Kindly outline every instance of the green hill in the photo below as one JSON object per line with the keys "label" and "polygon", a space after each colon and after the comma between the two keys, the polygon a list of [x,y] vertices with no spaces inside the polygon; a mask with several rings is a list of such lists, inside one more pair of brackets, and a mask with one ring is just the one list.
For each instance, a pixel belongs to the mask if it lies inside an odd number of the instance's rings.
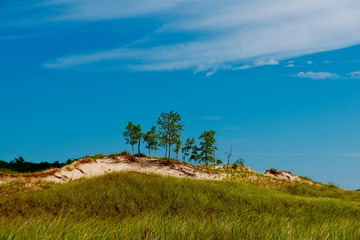
{"label": "green hill", "polygon": [[146,239],[360,239],[360,193],[326,186],[289,183],[279,183],[265,187],[266,178],[256,182],[240,180],[249,178],[240,176],[224,181],[215,181],[168,177],[130,172],[123,172],[109,174],[99,177],[69,182],[65,184],[46,184],[39,182],[33,186],[33,191],[41,187],[47,189],[13,194],[9,189],[14,187],[14,183],[1,184],[0,192],[9,193],[0,197],[0,235],[5,239]]}

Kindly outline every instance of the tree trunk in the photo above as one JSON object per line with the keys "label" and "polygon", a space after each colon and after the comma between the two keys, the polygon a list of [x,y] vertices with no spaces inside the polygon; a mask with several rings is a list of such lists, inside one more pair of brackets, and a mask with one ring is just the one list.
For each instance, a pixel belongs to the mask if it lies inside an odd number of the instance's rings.
{"label": "tree trunk", "polygon": [[208,160],[207,149],[205,149],[205,163],[207,167],[208,165]]}
{"label": "tree trunk", "polygon": [[134,155],[134,145],[132,145],[132,155]]}
{"label": "tree trunk", "polygon": [[151,146],[149,146],[149,154],[148,158],[150,159],[150,154]]}
{"label": "tree trunk", "polygon": [[232,145],[230,148],[230,151],[228,155],[227,168],[228,171],[229,167],[230,158],[232,154]]}
{"label": "tree trunk", "polygon": [[176,155],[176,159],[178,162],[178,156],[179,152],[177,152]]}
{"label": "tree trunk", "polygon": [[167,156],[167,152],[168,146],[169,145],[165,144],[165,149],[166,147],[165,154],[165,159]]}
{"label": "tree trunk", "polygon": [[141,139],[139,139],[138,148],[138,157],[140,157],[140,149]]}
{"label": "tree trunk", "polygon": [[171,149],[171,144],[169,144],[168,152],[169,150],[168,155],[168,159],[170,162]]}

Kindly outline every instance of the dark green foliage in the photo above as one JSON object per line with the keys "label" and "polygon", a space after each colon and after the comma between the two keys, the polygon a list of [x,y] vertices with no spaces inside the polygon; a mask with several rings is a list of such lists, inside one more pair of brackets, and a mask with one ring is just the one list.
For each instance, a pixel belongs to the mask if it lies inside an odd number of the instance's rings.
{"label": "dark green foliage", "polygon": [[[183,125],[181,122],[181,118],[180,116],[177,112],[171,111],[169,113],[165,113],[163,112],[158,119],[157,123],[159,124],[160,132],[160,137],[163,147],[164,145],[168,152],[168,159],[170,160],[171,151],[171,147],[174,143],[178,145],[177,149],[180,151],[181,143],[180,141],[181,133],[183,129]],[[179,146],[180,143],[180,148]]]}
{"label": "dark green foliage", "polygon": [[240,158],[234,162],[232,166],[233,169],[236,170],[237,170],[238,166],[244,166],[244,159]]}
{"label": "dark green foliage", "polygon": [[146,154],[142,153],[138,154],[136,156],[145,158],[148,157]]}
{"label": "dark green foliage", "polygon": [[187,139],[181,151],[182,151],[183,159],[184,163],[186,160],[190,160],[192,159],[191,157],[192,151],[195,145],[195,140],[194,138],[191,138]]}
{"label": "dark green foliage", "polygon": [[191,150],[190,161],[198,162],[201,158],[201,155],[199,153],[200,150],[198,146],[197,148],[197,145],[193,145],[192,149]]}
{"label": "dark green foliage", "polygon": [[148,158],[150,158],[151,152],[151,150],[158,150],[158,148],[160,144],[160,139],[159,135],[156,130],[156,128],[154,125],[149,131],[144,134],[143,139],[146,144],[146,146],[144,147],[148,148],[149,152]]}
{"label": "dark green foliage", "polygon": [[200,151],[200,161],[205,163],[205,165],[208,165],[209,162],[215,162],[214,155],[214,154],[217,149],[216,145],[214,144],[216,143],[215,136],[215,131],[211,130],[209,131],[205,131],[200,135],[199,139],[201,140],[199,149]]}
{"label": "dark green foliage", "polygon": [[53,163],[45,162],[37,163],[27,162],[21,157],[17,158],[9,162],[1,161],[0,162],[0,172],[7,172],[12,173],[10,172],[25,173],[36,172],[52,168],[59,168],[67,164],[68,163],[59,163],[59,161],[57,161]]}
{"label": "dark green foliage", "polygon": [[138,153],[140,156],[140,145],[142,137],[141,126],[140,124],[134,124],[130,121],[126,127],[126,129],[123,133],[123,135],[126,141],[126,143],[131,145],[132,147],[132,153],[134,156],[134,145],[137,144],[138,144]]}
{"label": "dark green foliage", "polygon": [[181,135],[179,133],[178,137],[175,142],[174,145],[173,151],[176,153],[176,160],[180,160],[177,158],[179,157],[179,153],[181,150],[182,143],[181,139]]}

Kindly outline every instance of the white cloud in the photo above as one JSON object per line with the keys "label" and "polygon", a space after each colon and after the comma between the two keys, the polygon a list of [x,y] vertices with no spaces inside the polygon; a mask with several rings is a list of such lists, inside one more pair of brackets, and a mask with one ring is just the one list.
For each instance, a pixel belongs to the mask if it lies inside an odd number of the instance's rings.
{"label": "white cloud", "polygon": [[350,75],[350,78],[355,79],[360,79],[360,71],[357,71],[347,74]]}
{"label": "white cloud", "polygon": [[194,74],[196,74],[202,72],[206,72],[205,76],[208,77],[209,77],[215,74],[216,72],[220,70],[224,70],[231,69],[231,66],[227,65],[207,65],[201,64],[195,69]]}
{"label": "white cloud", "polygon": [[206,77],[210,77],[211,76],[217,72],[217,69],[214,69],[206,73]]}
{"label": "white cloud", "polygon": [[52,0],[46,2],[46,6],[61,9],[60,14],[52,19],[57,21],[70,20],[93,21],[120,18],[130,18],[142,16],[157,18],[163,21],[163,27],[157,31],[152,40],[156,45],[156,40],[161,39],[162,33],[171,34],[176,32],[199,37],[195,37],[189,41],[177,42],[169,42],[165,45],[160,44],[153,47],[134,47],[111,49],[106,51],[62,57],[43,66],[51,68],[65,68],[107,60],[136,60],[131,68],[136,70],[149,71],[156,71],[195,68],[201,64],[218,66],[223,64],[230,65],[246,64],[253,61],[253,66],[261,66],[270,64],[255,64],[263,59],[270,59],[283,60],[309,54],[352,46],[360,43],[360,2],[356,0],[295,0],[291,1],[283,0],[259,0],[255,1],[235,0],[224,1],[211,0],[207,1],[177,0],[173,1],[153,0],[118,1],[112,0],[97,1],[93,0]]}
{"label": "white cloud", "polygon": [[285,67],[294,67],[296,65],[292,64],[287,64],[289,65],[285,65]]}
{"label": "white cloud", "polygon": [[297,74],[292,76],[303,78],[309,78],[315,80],[335,79],[337,79],[341,78],[338,74],[327,72],[315,72],[309,71],[311,72],[300,72]]}
{"label": "white cloud", "polygon": [[307,61],[308,66],[309,65],[312,65],[314,63],[311,61]]}
{"label": "white cloud", "polygon": [[274,59],[264,60],[265,59],[260,59],[256,61],[251,65],[247,64],[246,64],[242,66],[238,67],[232,67],[229,69],[236,70],[244,70],[255,67],[263,66],[270,65],[268,66],[278,65],[279,63],[280,62]]}
{"label": "white cloud", "polygon": [[334,62],[327,60],[322,63],[324,64],[330,64]]}
{"label": "white cloud", "polygon": [[244,70],[255,67],[252,65],[245,64],[245,65],[238,67],[234,67],[231,69],[236,70]]}

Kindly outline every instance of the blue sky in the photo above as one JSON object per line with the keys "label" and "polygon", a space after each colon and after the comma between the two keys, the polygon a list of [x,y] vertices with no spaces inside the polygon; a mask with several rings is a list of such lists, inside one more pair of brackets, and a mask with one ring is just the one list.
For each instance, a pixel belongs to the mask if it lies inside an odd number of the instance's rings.
{"label": "blue sky", "polygon": [[131,149],[123,142],[122,133],[127,121],[138,121],[147,129],[154,125],[161,112],[175,110],[182,115],[185,126],[184,137],[198,137],[203,130],[216,129],[220,157],[224,158],[231,144],[234,152],[233,161],[242,156],[248,165],[258,171],[274,168],[286,170],[324,182],[332,181],[345,188],[354,189],[360,188],[360,176],[357,172],[360,167],[360,82],[360,3],[354,0],[250,1],[199,1],[179,0],[171,1],[149,0],[124,1],[60,0],[14,1],[2,0],[0,7],[0,159],[8,161],[21,155],[28,161],[63,161],[89,154],[118,152]]}

